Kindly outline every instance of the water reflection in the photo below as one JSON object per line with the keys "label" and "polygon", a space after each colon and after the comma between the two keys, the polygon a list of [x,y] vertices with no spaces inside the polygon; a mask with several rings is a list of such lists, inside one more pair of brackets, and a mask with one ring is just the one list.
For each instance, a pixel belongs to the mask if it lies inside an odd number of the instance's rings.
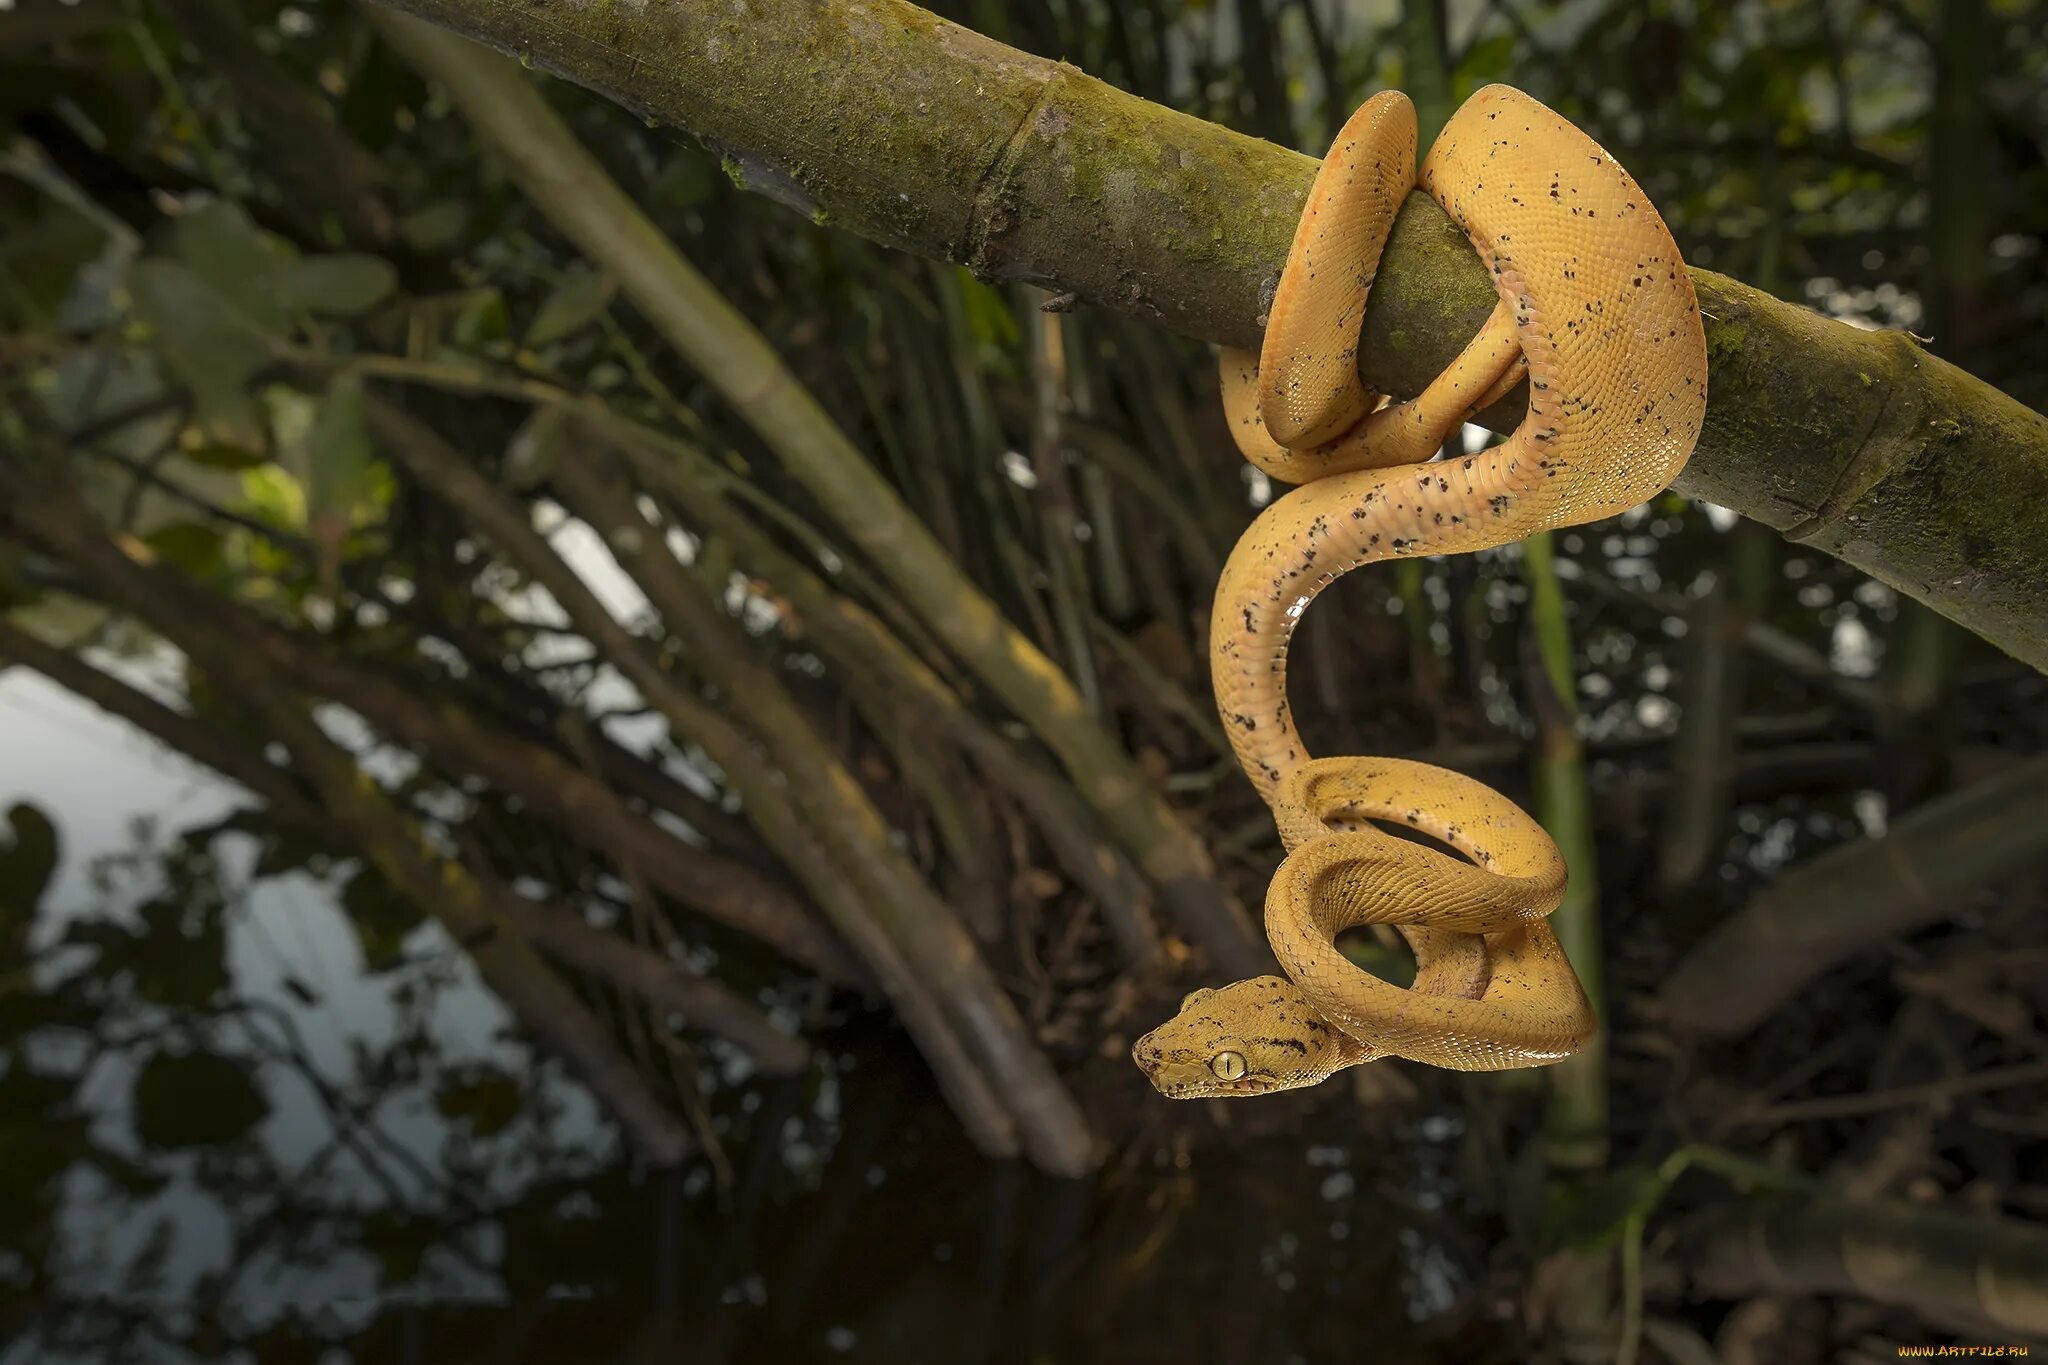
{"label": "water reflection", "polygon": [[[1472,1144],[1455,1120],[1428,1117],[1396,1141],[1349,1103],[1261,1110],[1277,1132],[1190,1143],[1189,1107],[1151,1105],[1154,1127],[1091,1182],[1058,1182],[969,1151],[913,1056],[882,1020],[853,1020],[808,1076],[762,1085],[714,1048],[700,1081],[704,1128],[720,1149],[671,1174],[636,1170],[580,1088],[505,1032],[505,1016],[431,924],[362,898],[352,865],[329,865],[244,811],[237,792],[33,678],[0,677],[1,913],[12,937],[0,1012],[1,1361],[497,1361],[1250,1362],[1516,1358],[1486,1291],[1489,1265],[1448,1163]],[[1116,1068],[1095,1089],[1137,1085]]]}

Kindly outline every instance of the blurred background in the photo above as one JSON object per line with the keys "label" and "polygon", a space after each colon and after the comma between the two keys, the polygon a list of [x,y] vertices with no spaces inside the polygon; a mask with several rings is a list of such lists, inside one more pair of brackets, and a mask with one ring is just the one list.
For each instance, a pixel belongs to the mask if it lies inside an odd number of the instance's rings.
{"label": "blurred background", "polygon": [[[1227,979],[1279,852],[1269,816],[1231,761],[1207,699],[1206,613],[1222,557],[1271,489],[1247,471],[1223,429],[1208,347],[872,245],[743,190],[746,168],[563,81],[400,42],[358,6],[242,0],[0,0],[0,1362],[38,1361],[1880,1361],[1931,1343],[2042,1344],[2048,1324],[2048,683],[1845,564],[1679,495],[1536,545],[1358,572],[1309,612],[1293,656],[1293,703],[1315,752],[1413,755],[1479,775],[1535,810],[1572,854],[1568,933],[1602,1001],[1604,1048],[1550,1072],[1465,1076],[1382,1062],[1302,1094],[1224,1105],[1158,1099],[1127,1052],[1191,987]],[[937,8],[965,25],[1193,114],[1314,154],[1366,94],[1400,86],[1431,115],[1496,79],[1524,87],[1600,139],[1650,190],[1692,262],[1860,326],[1900,329],[2038,410],[2048,398],[2048,10],[2034,0],[1635,3],[992,0]],[[522,117],[564,126],[733,310],[691,309],[701,343],[743,357],[764,338],[818,405],[810,428],[766,436],[613,283],[617,271],[481,139],[506,90],[539,92]],[[937,575],[859,549],[859,524],[918,518],[945,552]],[[1033,709],[1013,675],[1041,653],[1074,705]],[[1355,959],[1398,981],[1403,954],[1361,934]]]}

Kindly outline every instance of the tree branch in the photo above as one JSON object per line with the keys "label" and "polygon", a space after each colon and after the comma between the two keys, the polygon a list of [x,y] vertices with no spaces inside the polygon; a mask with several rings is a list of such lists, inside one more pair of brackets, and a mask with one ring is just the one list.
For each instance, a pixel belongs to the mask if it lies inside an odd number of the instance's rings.
{"label": "tree branch", "polygon": [[2009,1218],[1972,1215],[1890,1201],[1855,1205],[1833,1197],[1774,1194],[1748,1196],[1720,1213],[1706,1233],[1690,1240],[1679,1250],[1700,1289],[1716,1297],[1739,1298],[1754,1294],[1855,1293],[1877,1302],[1911,1309],[1953,1331],[2038,1341],[2048,1336],[2048,1295],[2041,1268],[2048,1265],[2048,1235],[2037,1225]]}
{"label": "tree branch", "polygon": [[2041,833],[2048,816],[2048,756],[2033,758],[1912,810],[1881,837],[1839,847],[1785,872],[1690,951],[1667,980],[1660,997],[1668,1019],[1681,1027],[1714,1037],[1736,1037],[1755,1027],[1820,972],[1865,946],[1946,917],[1975,889],[2048,857]]}
{"label": "tree branch", "polygon": [[[888,245],[1063,292],[1204,340],[1251,344],[1316,163],[1309,158],[1147,102],[1062,65],[1018,52],[898,0],[758,0],[743,12],[699,3],[624,6],[581,0],[399,0],[400,7],[605,93],[638,114],[696,131],[752,189]],[[1729,507],[1856,565],[2040,668],[2048,655],[2048,420],[1895,333],[1863,332],[1714,273],[1694,270],[1712,356],[1710,413],[1699,448],[1677,487]],[[1398,395],[1412,395],[1451,359],[1496,301],[1469,243],[1430,199],[1412,195],[1396,224],[1367,319],[1361,363]],[[1502,405],[1487,416],[1495,426],[1517,421],[1520,408]]]}

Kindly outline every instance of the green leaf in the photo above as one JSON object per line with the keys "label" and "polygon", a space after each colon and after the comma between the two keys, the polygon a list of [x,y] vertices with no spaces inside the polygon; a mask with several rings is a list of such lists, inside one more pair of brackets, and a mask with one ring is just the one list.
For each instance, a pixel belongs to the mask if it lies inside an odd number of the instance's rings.
{"label": "green leaf", "polygon": [[321,405],[308,444],[310,473],[306,507],[311,521],[348,526],[354,510],[364,499],[370,486],[368,473],[372,452],[365,413],[363,385],[360,376],[347,372],[334,378]]}
{"label": "green leaf", "polygon": [[1456,88],[1462,97],[1488,83],[1506,76],[1515,53],[1516,38],[1512,32],[1502,31],[1472,44],[1465,52],[1456,72]]}
{"label": "green leaf", "polygon": [[424,254],[437,254],[453,249],[467,229],[470,213],[468,205],[460,199],[447,199],[426,206],[404,218],[400,225],[401,234],[411,247]]}
{"label": "green leaf", "polygon": [[158,557],[202,581],[214,581],[226,572],[225,538],[219,529],[203,523],[188,522],[164,526],[143,537],[144,541]]}
{"label": "green leaf", "polygon": [[267,464],[245,472],[242,479],[242,496],[256,516],[269,524],[289,530],[303,529],[307,524],[306,494],[303,485],[289,473],[275,464]]}
{"label": "green leaf", "polygon": [[0,323],[12,327],[44,327],[65,322],[66,302],[74,288],[95,282],[91,272],[105,254],[103,230],[65,206],[33,199],[11,205],[8,231],[0,235],[0,311]]}
{"label": "green leaf", "polygon": [[269,1115],[270,1104],[252,1078],[249,1065],[208,1051],[179,1054],[158,1051],[143,1066],[135,1078],[133,1093],[133,1117],[138,1137],[148,1145],[161,1149],[178,1150],[232,1143],[246,1135]]}
{"label": "green leaf", "polygon": [[1000,368],[1008,354],[1020,343],[1021,335],[1014,314],[1003,295],[978,279],[965,267],[956,267],[954,272],[969,332],[982,355],[982,364]]}
{"label": "green leaf", "polygon": [[227,297],[179,262],[158,258],[139,262],[129,276],[136,314],[151,326],[162,363],[192,388],[200,426],[220,442],[252,449],[264,445],[264,432],[246,385],[270,355],[264,330]]}
{"label": "green leaf", "polygon": [[458,345],[473,350],[485,348],[491,343],[505,339],[510,333],[509,317],[501,294],[495,288],[475,291],[456,316],[451,328],[451,336]]}
{"label": "green leaf", "polygon": [[615,282],[602,273],[579,270],[572,272],[560,283],[543,304],[526,334],[525,345],[530,348],[538,348],[572,335],[595,320],[608,306],[616,290]]}
{"label": "green leaf", "polygon": [[398,278],[395,268],[382,258],[363,254],[330,254],[301,259],[285,267],[280,284],[282,295],[290,306],[313,312],[349,316],[363,313],[388,297],[396,287]]}
{"label": "green leaf", "polygon": [[278,285],[297,253],[288,243],[254,225],[238,205],[217,198],[181,214],[176,221],[175,239],[178,256],[194,275],[232,302],[235,308],[263,332],[280,332],[289,324],[288,308]]}
{"label": "green leaf", "polygon": [[239,471],[253,469],[268,463],[271,458],[268,452],[212,443],[178,452],[182,458],[206,468],[230,471]]}

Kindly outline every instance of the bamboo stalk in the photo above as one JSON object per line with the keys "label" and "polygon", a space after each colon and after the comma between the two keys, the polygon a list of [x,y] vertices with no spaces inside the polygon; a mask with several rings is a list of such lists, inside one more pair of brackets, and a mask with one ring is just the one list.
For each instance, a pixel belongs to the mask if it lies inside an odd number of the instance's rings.
{"label": "bamboo stalk", "polygon": [[1016,1120],[1020,1140],[1031,1159],[1056,1174],[1079,1175],[1094,1163],[1093,1140],[1080,1113],[958,919],[892,846],[887,827],[851,776],[814,732],[775,674],[757,663],[734,625],[672,555],[661,527],[649,525],[614,472],[588,460],[556,467],[556,483],[625,564],[672,632],[691,644],[694,665],[781,767],[798,806],[806,811],[866,894],[871,915],[946,1009]]}
{"label": "bamboo stalk", "polygon": [[1032,355],[1033,418],[1031,425],[1031,460],[1037,483],[1036,498],[1054,615],[1069,674],[1090,716],[1101,717],[1102,699],[1088,624],[1093,613],[1085,559],[1077,532],[1078,517],[1074,489],[1068,470],[1064,429],[1069,403],[1068,359],[1061,316],[1032,309],[1026,313]]}
{"label": "bamboo stalk", "polygon": [[[1536,815],[1563,853],[1569,873],[1568,886],[1551,922],[1597,1013],[1605,1016],[1603,981],[1604,952],[1599,921],[1599,876],[1582,741],[1577,732],[1577,692],[1570,625],[1555,568],[1552,533],[1546,532],[1522,541],[1523,575],[1529,589],[1529,629],[1538,667],[1529,670],[1537,731],[1534,770]],[[1552,1165],[1584,1172],[1604,1167],[1607,1152],[1606,1031],[1601,1029],[1580,1053],[1548,1069],[1553,1091],[1546,1132],[1546,1150]]]}
{"label": "bamboo stalk", "polygon": [[[824,828],[742,730],[671,677],[534,531],[521,510],[465,462],[435,432],[381,400],[368,405],[372,426],[395,457],[429,490],[459,512],[505,555],[552,595],[578,631],[591,641],[678,733],[694,739],[720,768],[759,830],[877,977],[926,1057],[971,1138],[986,1152],[999,1155],[1016,1152],[1019,1132],[1005,1104],[968,1050],[932,987],[913,973],[900,947],[874,916],[847,867],[887,838],[871,821],[829,804],[822,812]],[[832,826],[850,820],[851,830]]]}
{"label": "bamboo stalk", "polygon": [[1738,750],[1734,727],[1739,718],[1743,679],[1740,639],[1747,612],[1736,599],[1734,556],[1751,550],[1731,537],[1704,596],[1690,602],[1678,697],[1679,719],[1672,746],[1672,770],[1684,778],[1670,785],[1661,818],[1653,883],[1659,898],[1668,903],[1696,884],[1712,868],[1724,846]]}

